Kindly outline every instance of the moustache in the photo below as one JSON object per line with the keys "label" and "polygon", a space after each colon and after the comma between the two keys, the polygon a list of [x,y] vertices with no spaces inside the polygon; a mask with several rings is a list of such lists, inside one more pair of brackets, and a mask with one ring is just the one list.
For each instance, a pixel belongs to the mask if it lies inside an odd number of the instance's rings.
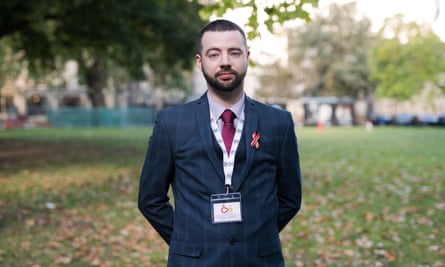
{"label": "moustache", "polygon": [[223,71],[218,71],[216,74],[216,76],[231,74],[233,75],[237,75],[237,72],[232,70],[221,70]]}

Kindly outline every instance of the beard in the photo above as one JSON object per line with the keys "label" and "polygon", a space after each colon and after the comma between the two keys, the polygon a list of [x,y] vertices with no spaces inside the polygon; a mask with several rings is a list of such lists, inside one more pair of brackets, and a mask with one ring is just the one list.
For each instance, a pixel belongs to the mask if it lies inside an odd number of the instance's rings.
{"label": "beard", "polygon": [[[228,70],[223,70],[219,72],[216,73],[213,77],[207,73],[205,72],[204,68],[201,68],[204,77],[209,86],[210,87],[217,91],[224,92],[230,92],[235,90],[239,88],[242,84],[246,74],[246,72],[240,73],[230,69]],[[218,81],[216,77],[221,73],[226,73],[229,72],[236,77],[235,78],[235,79],[230,82],[222,82]]]}

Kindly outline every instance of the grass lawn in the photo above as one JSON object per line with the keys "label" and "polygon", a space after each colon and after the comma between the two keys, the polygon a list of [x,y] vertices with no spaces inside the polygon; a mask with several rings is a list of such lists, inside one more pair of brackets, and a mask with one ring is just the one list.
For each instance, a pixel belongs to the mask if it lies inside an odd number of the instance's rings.
{"label": "grass lawn", "polygon": [[[281,234],[287,266],[423,266],[445,267],[445,128],[409,128],[377,127],[370,133],[361,128],[326,128],[321,132],[314,128],[297,128],[303,175],[304,198],[302,210]],[[101,128],[97,129],[25,129],[0,132],[0,266],[125,266],[165,266],[167,246],[145,221],[136,206],[139,175],[150,132],[147,128]]]}

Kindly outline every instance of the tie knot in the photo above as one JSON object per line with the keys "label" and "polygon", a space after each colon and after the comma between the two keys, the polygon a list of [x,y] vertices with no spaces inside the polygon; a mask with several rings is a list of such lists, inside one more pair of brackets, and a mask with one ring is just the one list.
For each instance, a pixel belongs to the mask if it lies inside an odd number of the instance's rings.
{"label": "tie knot", "polygon": [[224,123],[233,123],[234,119],[235,119],[235,115],[231,110],[227,109],[222,113],[221,118]]}

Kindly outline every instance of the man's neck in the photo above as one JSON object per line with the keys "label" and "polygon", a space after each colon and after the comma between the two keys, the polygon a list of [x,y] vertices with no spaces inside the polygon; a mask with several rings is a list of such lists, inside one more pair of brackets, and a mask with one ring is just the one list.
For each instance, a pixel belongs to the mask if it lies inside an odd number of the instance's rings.
{"label": "man's neck", "polygon": [[243,89],[241,88],[230,92],[225,92],[217,91],[210,89],[208,91],[209,94],[211,94],[212,98],[219,102],[222,106],[223,105],[228,108],[231,107],[240,100],[244,93]]}

